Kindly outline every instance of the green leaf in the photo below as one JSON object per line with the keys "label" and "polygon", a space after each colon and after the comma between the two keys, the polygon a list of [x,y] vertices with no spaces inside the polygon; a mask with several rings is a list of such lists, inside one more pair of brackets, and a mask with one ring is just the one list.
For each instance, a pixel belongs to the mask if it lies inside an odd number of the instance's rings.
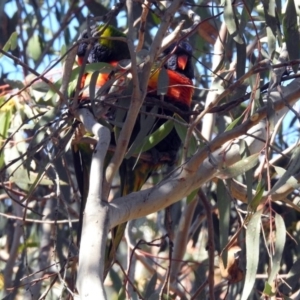
{"label": "green leaf", "polygon": [[11,50],[15,50],[17,48],[18,44],[18,34],[17,32],[13,32],[10,37],[10,41],[11,45],[10,48]]}
{"label": "green leaf", "polygon": [[27,51],[28,55],[32,57],[33,60],[37,61],[40,57],[42,53],[42,51],[40,41],[38,35],[34,35],[29,39],[27,47]]}
{"label": "green leaf", "polygon": [[[176,131],[182,142],[183,144],[185,141],[185,139],[187,135],[188,128],[182,124],[177,122],[174,122],[174,124]],[[188,145],[188,156],[190,156],[194,154],[198,148],[198,144],[196,139],[194,135],[191,135]],[[180,121],[181,122],[185,122],[185,120],[177,114],[175,114],[175,119]]]}
{"label": "green leaf", "polygon": [[[300,40],[298,28],[298,16],[296,10],[295,3],[297,3],[293,0],[288,0],[286,8],[285,14],[282,21],[283,29],[283,31],[290,60],[295,60],[300,58]],[[292,66],[294,72],[297,73],[298,68],[298,64]]]}
{"label": "green leaf", "polygon": [[268,44],[269,56],[270,59],[274,57],[274,55],[276,47],[276,37],[270,27],[268,27],[266,28]]}
{"label": "green leaf", "polygon": [[239,30],[240,35],[243,35],[244,33],[245,28],[250,18],[251,13],[254,7],[255,1],[256,0],[248,0],[244,2],[243,3],[243,8],[242,13],[240,19],[240,23]]}
{"label": "green leaf", "polygon": [[35,83],[31,86],[33,90],[35,90],[42,93],[47,93],[49,90],[49,86],[46,82],[42,81],[43,82],[37,82]]}
{"label": "green leaf", "polygon": [[241,300],[247,300],[253,288],[255,282],[257,269],[259,260],[259,254],[260,248],[259,246],[260,238],[261,220],[262,210],[259,210],[252,216],[248,224],[246,232],[246,273],[242,295]]}
{"label": "green leaf", "polygon": [[34,242],[29,240],[30,241],[26,241],[25,243],[20,244],[18,248],[18,252],[20,253],[26,249],[29,248],[34,248],[39,247],[39,243],[38,242]]}
{"label": "green leaf", "polygon": [[289,184],[292,187],[296,188],[300,185],[299,184],[297,180],[293,175],[297,173],[295,171],[299,170],[300,158],[299,153],[298,151],[297,157],[292,158],[288,168],[287,170],[277,166],[274,166],[275,170],[279,177],[278,181],[274,185],[269,193],[270,194],[274,193],[277,190],[285,184]]}
{"label": "green leaf", "polygon": [[[11,120],[12,112],[11,110],[6,110],[8,111],[0,111],[0,134],[1,140],[5,140],[7,138]],[[0,168],[1,170],[4,165],[4,151],[0,151]],[[0,147],[2,147],[3,142],[0,142]]]}
{"label": "green leaf", "polygon": [[198,189],[197,189],[193,191],[187,196],[186,203],[187,204],[188,204],[194,200],[198,192]]}
{"label": "green leaf", "polygon": [[256,153],[246,158],[241,160],[234,164],[229,167],[223,168],[221,172],[224,177],[229,178],[233,178],[238,176],[239,175],[243,174],[254,167],[257,164],[260,153]]}
{"label": "green leaf", "polygon": [[275,252],[272,261],[271,269],[269,273],[269,274],[268,282],[271,286],[273,282],[280,269],[280,265],[286,240],[286,229],[285,224],[283,219],[279,214],[275,213],[275,224],[276,228],[275,245]]}
{"label": "green leaf", "polygon": [[227,250],[223,251],[228,242],[229,228],[230,220],[231,202],[231,198],[229,195],[225,185],[223,181],[222,180],[218,180],[217,187],[217,205],[219,212],[219,233],[220,249],[221,251],[224,268],[226,268],[227,264],[228,252]]}
{"label": "green leaf", "polygon": [[[96,86],[97,84],[97,80],[100,73],[99,71],[94,71],[96,72],[93,72],[90,80],[88,88],[89,90],[89,97],[91,101],[95,99],[96,91],[97,93],[96,89],[100,88]],[[85,88],[87,88],[86,86]]]}
{"label": "green leaf", "polygon": [[275,4],[275,0],[271,0],[267,1],[263,1],[264,13],[265,14],[266,28],[268,44],[268,48],[269,58],[272,60],[275,54],[276,44],[276,37],[278,29],[277,27],[277,23],[279,22],[276,17],[275,9],[276,5]]}
{"label": "green leaf", "polygon": [[240,35],[239,34],[239,26],[232,2],[231,0],[225,0],[224,13],[224,18],[228,31],[235,41],[240,44],[243,44],[243,41]]}
{"label": "green leaf", "polygon": [[260,202],[264,192],[264,184],[260,181],[257,186],[256,191],[256,193],[252,200],[248,199],[249,207],[248,211],[255,212]]}
{"label": "green leaf", "polygon": [[[56,91],[55,91],[49,87],[48,86],[48,91],[44,98],[44,102],[47,102],[51,100],[53,103],[54,105],[54,98],[56,95]],[[57,90],[59,90],[61,85],[61,79],[60,79],[54,83],[54,87],[55,86]]]}
{"label": "green leaf", "polygon": [[174,122],[170,120],[168,120],[168,121],[164,123],[154,132],[149,136],[147,136],[145,137],[143,142],[136,148],[134,153],[137,154],[150,150],[152,148],[165,138],[172,130],[174,125]]}
{"label": "green leaf", "polygon": [[237,124],[239,124],[241,120],[242,120],[244,116],[242,115],[240,116],[234,120],[226,127],[225,132],[228,131],[229,131],[234,128]]}
{"label": "green leaf", "polygon": [[[17,32],[13,32],[8,40],[5,44],[2,49],[3,51],[8,52],[10,50],[14,50],[17,46],[18,33]],[[1,54],[0,52],[0,59],[3,55],[2,52]]]}
{"label": "green leaf", "polygon": [[160,16],[159,18],[157,15],[157,14],[151,12],[151,16],[153,21],[155,25],[159,25],[161,22]]}
{"label": "green leaf", "polygon": [[265,282],[265,287],[263,293],[264,294],[269,296],[273,296],[276,294],[272,292],[272,286],[267,282]]}
{"label": "green leaf", "polygon": [[[246,183],[247,189],[247,197],[248,203],[250,203],[252,199],[252,192],[254,171],[253,168],[252,168],[245,172]],[[246,158],[250,155],[250,151],[248,146],[246,142],[244,140],[240,140],[239,145],[240,143],[240,154],[242,158]]]}
{"label": "green leaf", "polygon": [[122,300],[126,299],[126,295],[125,286],[123,285],[119,291],[118,296],[117,300],[118,298],[118,300]]}
{"label": "green leaf", "polygon": [[[156,117],[155,117],[150,114],[157,114],[158,112],[158,106],[152,106],[151,110],[149,115],[139,114],[138,118],[140,121],[140,129],[136,137],[126,155],[125,158],[127,158],[131,157],[133,153],[140,153],[146,151],[143,146],[151,134],[155,124],[157,121]],[[144,113],[148,109],[144,106],[143,105],[141,109]]]}
{"label": "green leaf", "polygon": [[240,116],[229,124],[225,130],[225,132],[227,132],[233,129],[236,125],[240,123],[240,122],[243,118],[244,116],[242,115]]}
{"label": "green leaf", "polygon": [[162,68],[159,72],[157,86],[157,94],[160,95],[166,95],[169,87],[169,76],[167,70],[164,68]]}

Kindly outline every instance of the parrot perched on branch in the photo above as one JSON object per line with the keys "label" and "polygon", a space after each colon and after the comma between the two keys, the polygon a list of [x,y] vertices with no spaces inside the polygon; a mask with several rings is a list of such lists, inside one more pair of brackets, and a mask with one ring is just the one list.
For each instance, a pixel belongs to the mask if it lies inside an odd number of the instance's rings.
{"label": "parrot perched on branch", "polygon": [[[192,80],[194,76],[194,71],[192,63],[192,47],[186,42],[183,41],[172,45],[163,52],[162,57],[163,64],[152,71],[148,84],[148,91],[143,110],[149,113],[154,106],[158,106],[156,114],[164,115],[170,117],[174,115],[174,111],[169,106],[159,105],[160,101],[174,106],[180,111],[179,115],[188,122],[188,114],[185,114],[191,109],[192,98],[194,90]],[[154,158],[150,161],[146,161],[132,156],[128,158],[124,158],[119,170],[121,186],[121,195],[123,196],[135,191],[139,191],[153,172],[158,170],[166,164],[175,164],[182,141],[173,126],[170,131],[148,151]],[[115,67],[121,59],[130,59],[128,47],[123,41],[113,39],[109,40],[101,37],[110,37],[125,38],[126,36],[112,26],[107,26],[96,41],[91,39],[91,46],[89,47],[89,41],[85,41],[79,44],[77,56],[78,56],[78,63],[82,65],[83,59],[87,54],[87,63],[108,63]],[[142,140],[148,137],[166,123],[166,119],[151,116],[151,114],[143,118],[154,118],[152,121],[144,124],[141,116],[137,120],[130,138],[129,150],[142,131]],[[126,224],[122,224],[113,229],[112,240],[109,249],[105,269],[106,275],[115,257],[115,252],[123,236]],[[164,96],[162,97],[157,94],[160,85],[159,81],[161,72],[165,72],[168,78]],[[108,74],[99,74],[96,83],[98,89],[109,79]],[[83,86],[89,85],[90,76],[86,74],[83,78]],[[88,36],[87,31],[81,35],[81,39],[86,39]],[[116,143],[117,138],[113,134],[112,139],[112,143]],[[102,24],[96,29],[99,30],[104,29]],[[145,129],[145,124],[151,124],[150,127]],[[156,99],[155,104],[151,103],[151,99]],[[110,114],[110,118],[114,117],[114,112]],[[86,54],[88,48],[90,48],[90,53]],[[167,160],[161,159],[167,156]]]}
{"label": "parrot perched on branch", "polygon": [[[88,31],[87,29],[82,32],[79,38],[79,41],[84,40],[78,45],[77,54],[77,62],[80,67],[83,64],[85,56],[87,55],[86,64],[97,63],[107,63],[113,67],[116,67],[120,61],[130,59],[129,50],[125,41],[126,35],[111,25],[106,26],[103,24],[94,27]],[[91,83],[92,73],[85,73],[81,80],[81,87],[82,91],[80,100],[87,99],[89,98],[89,93],[86,87]],[[102,72],[97,77],[95,84],[97,89],[101,88],[110,78],[109,72]]]}
{"label": "parrot perched on branch", "polygon": [[[153,158],[151,162],[142,160],[138,160],[134,157],[124,158],[119,170],[121,183],[121,195],[124,196],[133,192],[139,191],[152,173],[158,170],[167,164],[171,165],[175,163],[178,156],[178,152],[182,143],[175,128],[172,128],[170,132],[149,151]],[[166,71],[169,81],[167,90],[163,100],[166,103],[171,104],[183,112],[187,112],[191,109],[192,98],[194,91],[192,79],[194,78],[194,71],[191,58],[192,56],[192,47],[186,42],[182,42],[177,45],[173,45],[164,51],[167,60],[163,67]],[[113,231],[111,243],[109,249],[108,257],[106,261],[104,277],[108,272],[110,267],[114,259],[116,251],[124,234],[126,223],[118,225]],[[157,90],[160,71],[158,68],[151,75],[148,84],[148,94],[145,100],[148,104],[154,96],[157,98]],[[163,107],[158,108],[158,114],[169,116],[173,116],[174,112],[170,109]],[[157,118],[152,129],[152,133],[165,123],[167,119]],[[137,120],[130,141],[134,141],[140,129],[140,125]],[[181,114],[181,117],[187,122],[189,118],[188,114]],[[170,158],[166,161],[161,161],[160,158],[166,155]],[[150,111],[146,104],[146,111]],[[168,57],[171,52],[172,54]]]}
{"label": "parrot perched on branch", "polygon": [[[118,64],[119,61],[130,58],[129,50],[126,43],[123,41],[118,40],[118,38],[126,39],[126,35],[111,25],[106,26],[102,24],[87,30],[87,29],[82,32],[79,38],[79,44],[77,50],[77,63],[81,67],[87,54],[86,64],[99,63],[97,62],[107,63],[114,67]],[[93,152],[89,144],[79,143],[72,146],[74,166],[78,184],[78,187],[82,198],[80,212],[78,238],[77,244],[79,245],[83,218],[83,211],[88,194],[89,184],[90,167],[92,155]],[[82,75],[80,87],[81,91],[79,95],[79,102],[86,100],[90,100],[89,86],[92,80],[93,73],[87,72]],[[103,72],[98,74],[96,80],[94,82],[96,90],[101,88],[110,78],[110,72]],[[111,40],[106,38],[117,38],[117,40]]]}
{"label": "parrot perched on branch", "polygon": [[[192,52],[191,46],[186,42],[182,42],[177,46],[172,45],[164,51],[165,58],[171,53],[173,54],[167,60],[163,67],[167,73],[169,81],[166,93],[163,98],[163,102],[171,104],[183,112],[188,112],[190,109],[194,90],[192,81],[194,74],[191,58]],[[168,135],[167,135],[152,148],[148,151],[152,154],[155,163],[143,161],[137,162],[135,157],[124,159],[120,172],[124,174],[121,178],[121,182],[123,185],[121,189],[122,195],[126,195],[131,192],[138,191],[149,177],[151,173],[159,168],[166,163],[170,165],[174,164],[177,158],[178,152],[182,143],[180,138],[177,133],[174,127]],[[160,71],[158,68],[151,75],[148,84],[148,93],[146,99],[146,111],[150,109],[151,99],[155,98],[160,99],[157,95],[157,90]],[[167,122],[165,118],[155,118],[153,128],[149,128],[149,135]],[[157,114],[168,116],[173,116],[175,112],[163,106],[158,108]],[[141,126],[137,120],[130,141],[134,141],[139,132]],[[139,163],[141,166],[141,174],[133,178],[129,171],[133,171],[132,167],[137,164],[134,169],[137,173]],[[163,156],[169,156],[169,161],[162,164],[159,159]],[[189,117],[187,113],[180,116],[187,121]]]}

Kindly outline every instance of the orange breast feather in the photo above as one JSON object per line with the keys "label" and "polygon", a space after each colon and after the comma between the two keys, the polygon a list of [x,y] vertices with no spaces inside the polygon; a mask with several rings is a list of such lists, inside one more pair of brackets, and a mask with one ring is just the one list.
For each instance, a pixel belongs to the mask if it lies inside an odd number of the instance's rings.
{"label": "orange breast feather", "polygon": [[[194,90],[193,84],[192,80],[183,75],[182,74],[172,70],[167,70],[167,71],[169,78],[169,85],[166,96],[173,99],[175,101],[183,103],[189,106],[191,105],[192,98]],[[150,77],[148,85],[148,91],[152,93],[156,92],[159,73],[159,70],[156,70]]]}

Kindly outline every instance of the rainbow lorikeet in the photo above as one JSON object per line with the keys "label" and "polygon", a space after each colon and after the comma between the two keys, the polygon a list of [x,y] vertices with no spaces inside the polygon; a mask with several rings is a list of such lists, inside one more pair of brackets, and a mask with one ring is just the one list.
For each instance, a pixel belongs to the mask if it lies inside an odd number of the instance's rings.
{"label": "rainbow lorikeet", "polygon": [[[124,41],[116,40],[111,40],[107,38],[126,38],[126,35],[113,26],[110,25],[106,26],[102,24],[101,25],[93,27],[89,33],[93,36],[89,38],[89,34],[87,29],[82,32],[78,40],[84,40],[78,45],[77,54],[77,62],[80,67],[83,63],[85,55],[87,55],[86,63],[88,64],[100,62],[109,64],[114,67],[122,60],[130,58],[129,50],[126,43]],[[85,73],[81,80],[81,87],[82,91],[80,100],[89,98],[89,94],[86,88],[89,84],[91,80],[92,73]],[[104,85],[110,78],[110,74],[106,72],[98,74],[97,79],[95,84],[97,89]],[[86,53],[90,44],[89,53]]]}
{"label": "rainbow lorikeet", "polygon": [[[103,24],[91,28],[89,31],[84,29],[79,38],[79,43],[77,51],[77,62],[80,67],[82,65],[86,54],[87,56],[86,64],[101,62],[107,63],[115,67],[119,61],[125,59],[129,59],[130,57],[129,51],[126,43],[119,40],[110,40],[106,37],[117,38],[126,38],[126,35],[111,25],[105,26]],[[89,175],[92,153],[91,145],[80,143],[72,146],[74,166],[77,179],[78,185],[82,198],[80,212],[80,217],[78,237],[77,243],[79,244],[82,224],[83,212],[88,193]],[[92,73],[85,73],[81,79],[81,92],[79,96],[79,101],[88,100],[90,95],[88,87],[92,77]],[[110,78],[110,74],[105,72],[98,74],[95,84],[97,89],[101,88]],[[86,52],[89,50],[88,55]],[[89,37],[90,34],[93,37]]]}
{"label": "rainbow lorikeet", "polygon": [[[182,143],[180,138],[177,133],[174,127],[169,134],[168,134],[149,151],[153,156],[153,161],[151,162],[136,159],[134,156],[123,160],[119,170],[121,182],[121,192],[122,196],[140,190],[152,173],[160,168],[165,164],[174,164],[176,160],[178,152]],[[192,80],[194,76],[194,71],[191,58],[192,56],[192,49],[190,45],[184,41],[175,46],[173,45],[164,51],[164,55],[172,53],[163,66],[167,72],[169,80],[169,86],[163,100],[167,103],[171,104],[183,112],[187,112],[191,109],[192,98],[194,90]],[[113,231],[112,239],[105,268],[106,275],[114,258],[116,250],[124,234],[126,223],[117,226]],[[153,97],[157,97],[157,88],[159,76],[159,70],[155,70],[150,77],[148,87],[147,103],[149,103]],[[153,132],[167,121],[161,118],[157,118],[154,123],[153,127],[149,129],[149,133]],[[131,137],[130,142],[134,141],[140,130],[140,123],[137,121]],[[158,110],[158,114],[172,116],[174,112],[161,106]],[[160,161],[160,158],[166,154],[168,155],[170,160],[167,162]],[[187,122],[188,120],[188,114],[180,114]],[[145,104],[147,112],[151,108]]]}
{"label": "rainbow lorikeet", "polygon": [[[190,109],[194,90],[192,80],[194,76],[194,72],[191,59],[192,49],[190,45],[186,42],[182,42],[177,45],[172,45],[163,52],[166,57],[174,50],[174,52],[167,60],[163,67],[167,72],[169,80],[168,87],[165,95],[163,101],[172,105],[184,112],[188,112]],[[138,171],[136,158],[124,159],[120,172],[124,169],[124,176],[121,176],[122,192],[122,196],[131,192],[139,190],[152,172],[162,166],[158,158],[164,155],[169,156],[169,164],[172,165],[176,160],[178,151],[182,143],[180,138],[177,133],[174,127],[170,133],[150,150],[151,154],[154,155],[155,164],[144,162],[139,162],[144,166],[141,171],[144,176],[137,176],[134,181],[129,171],[135,165],[134,171]],[[158,69],[151,74],[148,84],[148,94],[146,100],[149,105],[145,104],[147,112],[151,107],[151,99],[157,98],[157,88],[160,70]],[[153,127],[149,129],[148,135],[155,131],[166,122],[166,119],[160,118],[156,118]],[[159,106],[157,113],[162,115],[173,116],[174,111]],[[140,130],[140,125],[138,121],[133,130],[130,142],[134,141]],[[180,116],[188,122],[188,114],[184,114]]]}

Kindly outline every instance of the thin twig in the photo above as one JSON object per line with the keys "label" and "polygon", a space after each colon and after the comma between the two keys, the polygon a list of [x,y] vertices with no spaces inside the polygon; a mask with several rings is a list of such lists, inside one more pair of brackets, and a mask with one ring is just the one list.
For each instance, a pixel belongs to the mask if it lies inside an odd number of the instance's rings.
{"label": "thin twig", "polygon": [[204,289],[208,283],[208,280],[205,280],[202,284],[196,291],[192,296],[190,299],[190,300],[194,300],[199,299],[198,297],[199,295]]}
{"label": "thin twig", "polygon": [[139,31],[138,44],[136,48],[136,52],[140,51],[142,49],[144,42],[145,31],[146,23],[147,16],[149,12],[149,6],[150,4],[148,0],[145,0],[143,4],[142,5],[142,12],[140,18],[140,26]]}
{"label": "thin twig", "polygon": [[133,287],[134,293],[135,291],[138,295],[140,300],[141,299],[143,300],[144,298],[139,292],[138,290],[131,281],[129,277],[127,275],[121,263],[118,263],[120,262],[116,260],[115,263],[119,266],[123,273],[126,279],[126,281],[128,281],[131,285]]}
{"label": "thin twig", "polygon": [[79,219],[67,220],[56,220],[58,221],[52,220],[54,221],[47,220],[43,220],[29,219],[25,218],[25,220],[23,220],[23,218],[16,216],[7,214],[0,212],[0,215],[8,219],[22,220],[25,222],[33,223],[44,224],[56,224],[54,223],[61,224],[69,223],[70,222],[75,223],[79,222]]}

